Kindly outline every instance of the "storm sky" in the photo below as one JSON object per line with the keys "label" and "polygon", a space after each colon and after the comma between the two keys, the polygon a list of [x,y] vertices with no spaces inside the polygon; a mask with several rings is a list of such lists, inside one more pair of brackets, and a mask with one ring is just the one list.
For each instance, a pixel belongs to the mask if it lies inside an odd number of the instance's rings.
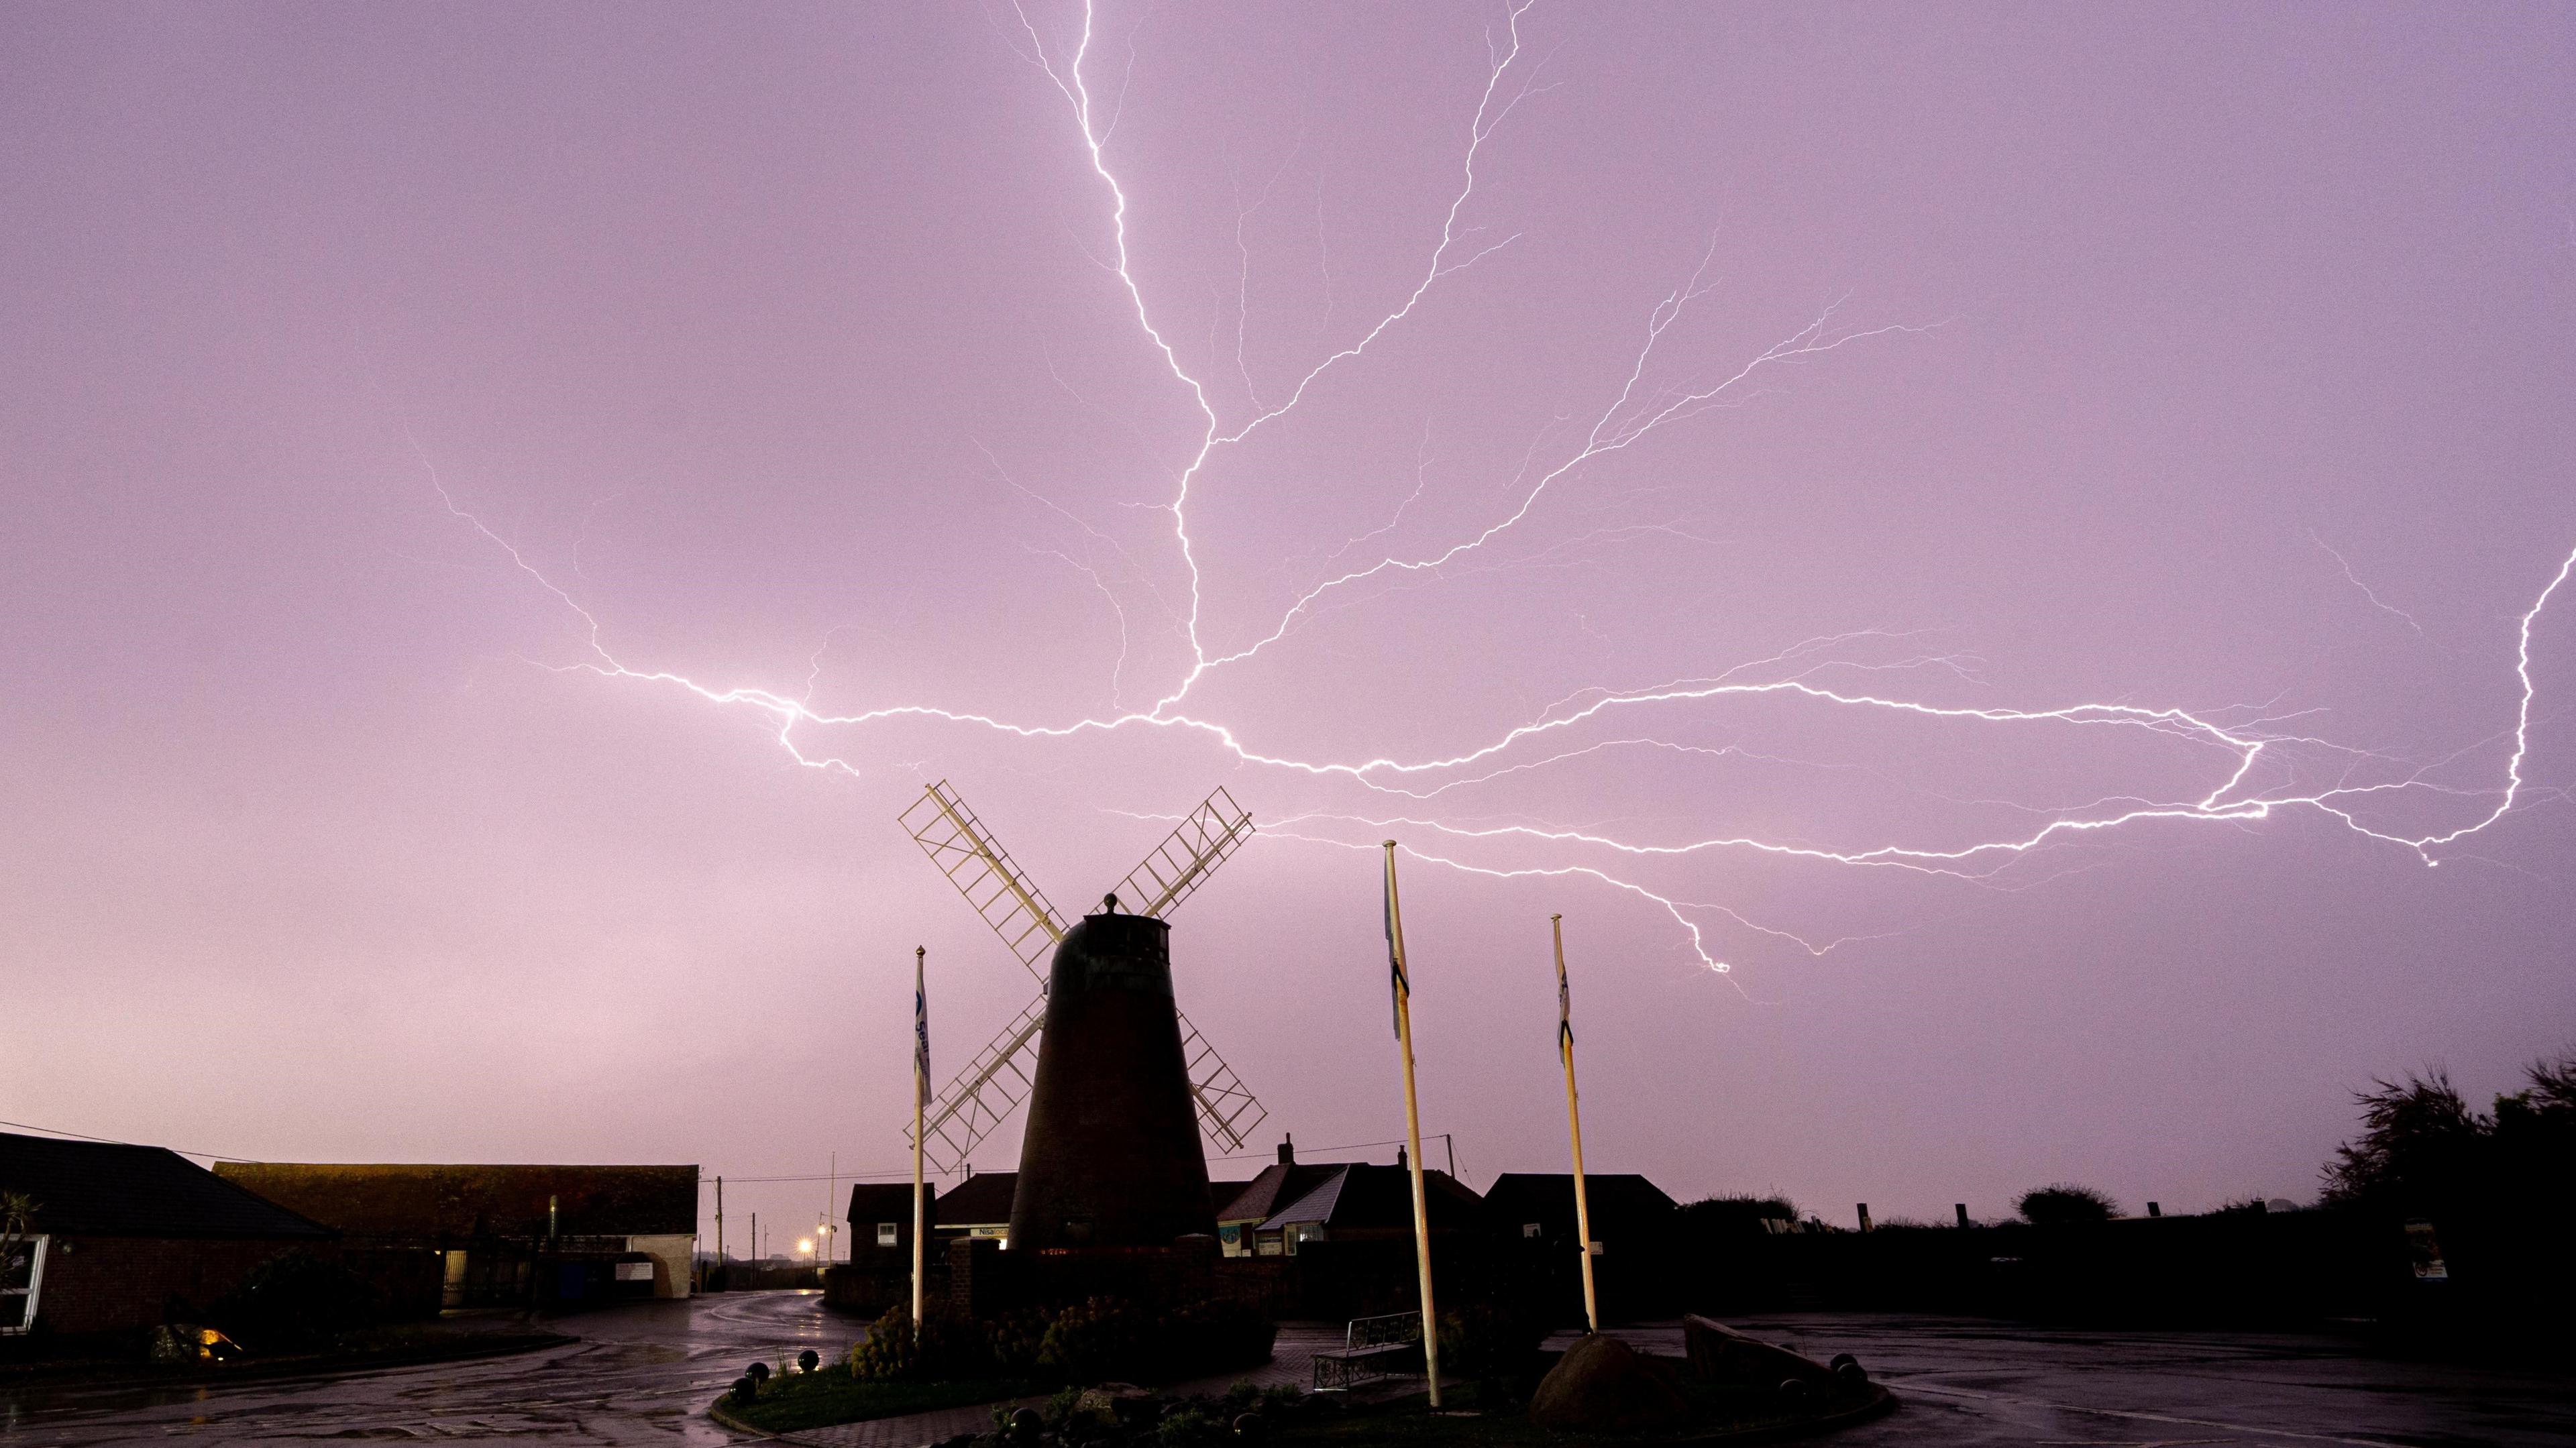
{"label": "storm sky", "polygon": [[[2019,1189],[2066,1179],[2184,1211],[2251,1194],[2307,1199],[2368,1078],[2441,1063],[2477,1098],[2574,1040],[2576,584],[2530,615],[2576,544],[2576,21],[2565,7],[1530,7],[1447,6],[1103,6],[1048,4],[987,6],[19,6],[0,32],[0,1119],[260,1159],[693,1161],[740,1180],[903,1168],[912,948],[925,945],[943,1077],[1035,992],[894,823],[928,780],[951,780],[1063,911],[1082,910],[1218,783],[1263,832],[1173,919],[1180,1000],[1271,1111],[1310,1150],[1401,1134],[1374,845],[1400,839],[1425,1115],[1469,1180],[1565,1164],[1547,916],[1565,914],[1593,1169],[1645,1171],[1679,1196],[1777,1188],[1829,1218],[2005,1214]],[[812,1222],[821,1182],[731,1187],[729,1209]],[[1012,1164],[1017,1119],[976,1160]]]}

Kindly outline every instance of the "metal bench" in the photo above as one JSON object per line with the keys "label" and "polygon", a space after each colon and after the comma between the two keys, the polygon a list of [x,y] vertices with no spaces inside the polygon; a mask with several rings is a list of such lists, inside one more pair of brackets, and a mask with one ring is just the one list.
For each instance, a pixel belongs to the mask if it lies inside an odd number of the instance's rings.
{"label": "metal bench", "polygon": [[1318,1352],[1314,1360],[1314,1389],[1318,1391],[1346,1391],[1358,1384],[1378,1378],[1418,1372],[1421,1359],[1422,1327],[1419,1312],[1352,1319],[1346,1327],[1345,1345],[1342,1350]]}

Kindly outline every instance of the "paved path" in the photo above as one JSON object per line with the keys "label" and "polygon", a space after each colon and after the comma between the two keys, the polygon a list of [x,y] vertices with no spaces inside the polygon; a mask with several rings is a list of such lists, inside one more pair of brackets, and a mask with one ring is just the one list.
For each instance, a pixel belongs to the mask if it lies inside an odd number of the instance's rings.
{"label": "paved path", "polygon": [[[2338,1339],[2290,1334],[2057,1332],[1978,1320],[1895,1315],[1794,1314],[1734,1319],[1744,1329],[1820,1357],[1850,1350],[1906,1401],[1899,1413],[1833,1437],[1834,1448],[1959,1448],[1974,1445],[2299,1448],[2320,1443],[2415,1448],[2532,1448],[2576,1442],[2576,1384],[2569,1375],[2364,1358]],[[533,1445],[722,1445],[737,1441],[705,1416],[705,1407],[752,1359],[775,1361],[809,1346],[831,1358],[862,1333],[858,1323],[824,1314],[817,1294],[781,1291],[622,1306],[554,1323],[583,1340],[570,1346],[502,1359],[427,1365],[370,1374],[155,1388],[62,1388],[0,1394],[0,1448],[95,1448],[182,1439],[212,1443],[381,1442],[510,1439]],[[835,1448],[911,1448],[989,1423],[989,1407],[943,1415],[848,1426],[811,1439]],[[1330,1330],[1289,1330],[1257,1381],[1310,1381],[1312,1352],[1339,1340]],[[1677,1326],[1621,1331],[1660,1351],[1679,1352]],[[1183,1387],[1222,1392],[1228,1377]]]}

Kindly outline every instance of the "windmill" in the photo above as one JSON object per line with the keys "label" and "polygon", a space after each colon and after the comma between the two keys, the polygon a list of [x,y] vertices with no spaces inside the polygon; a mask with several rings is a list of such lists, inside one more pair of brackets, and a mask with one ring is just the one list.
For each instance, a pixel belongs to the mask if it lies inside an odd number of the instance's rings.
{"label": "windmill", "polygon": [[[1049,1008],[1049,976],[1037,964],[1075,933],[945,780],[931,785],[899,818],[906,830],[1042,987],[1036,999],[996,1035],[939,1093],[922,1125],[924,1153],[947,1172],[963,1168],[971,1151],[1035,1090]],[[1158,925],[1255,831],[1252,820],[1221,786],[1205,799],[1119,883],[1106,900]],[[1175,1008],[1184,1074],[1199,1130],[1227,1151],[1239,1151],[1267,1113],[1191,1022]],[[1161,957],[1159,930],[1149,949]]]}

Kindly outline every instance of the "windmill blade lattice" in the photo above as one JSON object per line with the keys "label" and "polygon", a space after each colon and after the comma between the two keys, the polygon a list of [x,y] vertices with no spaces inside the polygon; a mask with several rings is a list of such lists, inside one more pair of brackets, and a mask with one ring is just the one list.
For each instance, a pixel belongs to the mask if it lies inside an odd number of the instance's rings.
{"label": "windmill blade lattice", "polygon": [[1046,999],[1043,993],[994,1039],[943,1089],[924,1121],[923,1153],[945,1172],[964,1168],[973,1149],[1025,1099],[1033,1084],[1035,1045],[1043,1024]]}
{"label": "windmill blade lattice", "polygon": [[1065,931],[1061,916],[990,835],[944,779],[927,787],[923,796],[898,817],[909,834],[1001,939],[1017,960],[1043,981],[1045,973],[1037,961],[1050,953]]}
{"label": "windmill blade lattice", "polygon": [[1242,1151],[1250,1134],[1266,1116],[1266,1111],[1184,1014],[1180,1014],[1184,1054],[1202,1129],[1212,1139],[1230,1151]]}
{"label": "windmill blade lattice", "polygon": [[[1014,1111],[1031,1091],[1046,1008],[1044,956],[1049,954],[1067,931],[1061,916],[945,780],[932,784],[899,818],[908,833],[1020,962],[1041,981],[1040,995],[941,1089],[923,1123],[923,1153],[949,1172],[964,1167],[969,1153]],[[1120,882],[1118,898],[1137,914],[1166,917],[1255,832],[1252,819],[1220,786]],[[1239,1150],[1267,1112],[1184,1014],[1180,1019],[1187,1072],[1202,1130],[1227,1150]]]}
{"label": "windmill blade lattice", "polygon": [[1254,823],[1221,786],[1204,801],[1121,882],[1115,891],[1123,906],[1139,914],[1162,918],[1203,884],[1208,875],[1254,833]]}

